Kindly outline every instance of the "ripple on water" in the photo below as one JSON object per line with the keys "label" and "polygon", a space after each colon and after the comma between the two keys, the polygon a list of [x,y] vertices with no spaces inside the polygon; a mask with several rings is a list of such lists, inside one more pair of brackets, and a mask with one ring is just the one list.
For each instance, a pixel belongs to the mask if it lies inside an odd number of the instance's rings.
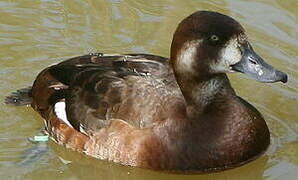
{"label": "ripple on water", "polygon": [[[0,5],[0,83],[0,98],[3,99],[6,94],[16,89],[30,85],[38,72],[48,65],[75,56],[92,52],[118,53],[141,52],[153,53],[168,56],[173,31],[179,21],[183,18],[196,10],[203,9],[218,11],[232,16],[241,22],[247,31],[256,51],[270,63],[289,74],[289,83],[285,84],[280,83],[263,85],[238,75],[232,76],[234,86],[238,93],[254,105],[264,114],[272,134],[271,148],[267,155],[250,164],[234,170],[209,175],[193,176],[182,176],[187,179],[294,179],[298,176],[297,135],[298,129],[297,120],[298,94],[298,61],[297,46],[298,48],[297,2],[292,0],[253,1],[237,0],[213,0],[205,1],[189,0],[185,1],[159,0],[133,0],[45,1],[34,0],[30,1],[19,1],[1,0]],[[181,179],[181,175],[172,175],[134,168],[125,167],[92,159],[53,144],[48,147],[35,145],[27,141],[27,138],[36,135],[39,131],[42,124],[41,118],[29,108],[5,106],[1,103],[0,110],[0,176],[9,179],[38,179],[42,177],[46,179],[91,179],[98,176],[104,179],[156,179]],[[59,156],[74,162],[67,165],[59,160]]]}

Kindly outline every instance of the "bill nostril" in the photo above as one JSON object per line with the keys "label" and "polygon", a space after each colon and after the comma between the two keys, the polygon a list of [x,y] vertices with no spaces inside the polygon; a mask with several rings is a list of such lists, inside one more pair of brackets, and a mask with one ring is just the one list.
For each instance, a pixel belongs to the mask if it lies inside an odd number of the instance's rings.
{"label": "bill nostril", "polygon": [[248,58],[249,62],[255,65],[258,63],[250,56],[248,56]]}
{"label": "bill nostril", "polygon": [[249,59],[249,62],[255,65],[257,64],[257,62],[251,59]]}

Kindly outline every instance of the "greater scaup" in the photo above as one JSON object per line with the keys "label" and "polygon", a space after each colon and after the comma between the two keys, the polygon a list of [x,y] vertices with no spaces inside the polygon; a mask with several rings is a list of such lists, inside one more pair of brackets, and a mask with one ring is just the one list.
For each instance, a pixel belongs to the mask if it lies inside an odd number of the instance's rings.
{"label": "greater scaup", "polygon": [[159,56],[147,54],[118,54],[112,55],[99,53],[76,57],[46,68],[38,75],[31,88],[21,90],[6,98],[6,103],[20,105],[31,103],[32,107],[45,119],[46,130],[53,140],[60,144],[72,149],[100,159],[107,160],[126,165],[158,170],[177,171],[210,172],[239,166],[260,156],[267,148],[270,142],[270,134],[267,126],[261,114],[253,106],[237,95],[231,86],[225,73],[241,72],[261,82],[287,82],[287,75],[264,62],[253,50],[241,25],[230,17],[216,12],[206,11],[198,11],[183,20],[174,34],[171,49],[170,59]]}

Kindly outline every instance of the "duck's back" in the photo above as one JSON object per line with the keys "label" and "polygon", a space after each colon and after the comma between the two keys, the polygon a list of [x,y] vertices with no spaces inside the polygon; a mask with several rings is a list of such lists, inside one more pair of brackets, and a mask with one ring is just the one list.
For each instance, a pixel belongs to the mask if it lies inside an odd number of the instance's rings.
{"label": "duck's back", "polygon": [[32,88],[33,101],[33,105],[45,118],[52,110],[59,116],[61,109],[55,106],[57,102],[61,101],[65,102],[66,106],[67,119],[74,128],[82,132],[88,133],[89,130],[96,131],[108,125],[111,119],[120,119],[125,121],[135,127],[141,128],[153,126],[156,123],[165,119],[169,110],[166,108],[168,104],[178,101],[182,102],[183,99],[172,71],[169,67],[169,59],[158,56],[142,54],[113,55],[93,54],[70,59],[46,69],[38,76]]}

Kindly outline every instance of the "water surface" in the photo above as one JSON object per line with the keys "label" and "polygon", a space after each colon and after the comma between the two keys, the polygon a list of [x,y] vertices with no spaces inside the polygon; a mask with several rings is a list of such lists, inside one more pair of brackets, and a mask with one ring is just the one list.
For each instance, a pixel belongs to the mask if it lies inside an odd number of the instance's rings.
{"label": "water surface", "polygon": [[122,166],[94,159],[78,153],[70,151],[51,142],[38,144],[31,143],[26,139],[39,133],[43,124],[42,119],[29,107],[15,107],[0,105],[0,175],[1,179],[90,179],[190,179],[284,179],[296,179],[298,175],[298,90],[298,35],[298,0],[254,0],[250,1],[240,0],[186,0],[182,1],[164,0],[76,0],[72,1],[54,0],[33,0],[29,1],[15,0],[0,0],[0,100],[11,91],[30,85],[39,71],[49,65],[68,58],[92,52],[119,53],[128,53],[132,52],[153,53],[168,57],[172,34],[180,20],[197,10],[213,10],[232,16],[244,26],[256,51],[266,60],[289,75],[289,83],[262,84],[238,74],[230,75],[232,83],[238,94],[246,99],[259,109],[266,119],[272,135],[271,145],[266,155],[251,163],[239,168],[223,172],[206,175],[185,175],[169,174],[136,168]]}

